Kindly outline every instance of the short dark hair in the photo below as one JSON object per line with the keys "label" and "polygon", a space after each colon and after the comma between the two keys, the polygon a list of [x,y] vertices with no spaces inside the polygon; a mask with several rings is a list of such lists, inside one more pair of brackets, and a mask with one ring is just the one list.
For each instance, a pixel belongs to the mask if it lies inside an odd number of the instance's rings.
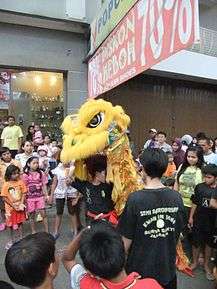
{"label": "short dark hair", "polygon": [[203,140],[205,140],[208,145],[210,145],[210,138],[205,136],[200,138],[199,137],[198,141]]}
{"label": "short dark hair", "polygon": [[11,117],[15,122],[15,117],[11,115],[9,115],[8,117],[7,115],[7,120],[8,122]]}
{"label": "short dark hair", "polygon": [[85,268],[91,273],[101,278],[108,279],[108,280],[114,278],[123,270],[125,263],[125,254],[124,245],[121,237],[119,233],[109,224],[104,221],[98,221],[92,225],[90,230],[84,231],[81,238],[79,252]]}
{"label": "short dark hair", "polygon": [[160,130],[157,134],[157,135],[161,135],[160,134],[165,136],[166,138],[167,136],[167,134],[165,132],[161,131]]}
{"label": "short dark hair", "polygon": [[162,150],[158,148],[148,148],[147,150],[146,148],[140,156],[140,161],[147,175],[152,178],[161,178],[163,174],[166,170],[168,165],[168,157],[166,153]]}
{"label": "short dark hair", "polygon": [[206,138],[206,134],[203,132],[198,132],[196,135],[197,140],[198,139],[202,139]]}
{"label": "short dark hair", "polygon": [[175,183],[175,178],[166,178],[163,182],[164,185],[168,187],[172,187],[171,186],[173,187]]}
{"label": "short dark hair", "polygon": [[12,164],[8,166],[5,173],[5,179],[6,181],[10,181],[11,180],[11,176],[16,172],[18,171],[20,174],[20,169],[19,167]]}
{"label": "short dark hair", "polygon": [[88,172],[91,176],[92,177],[94,178],[96,174],[96,172],[101,172],[106,170],[107,168],[107,159],[105,155],[97,154],[92,156],[87,159],[86,160],[86,164]]}
{"label": "short dark hair", "polygon": [[46,134],[45,133],[44,138],[46,137],[50,137],[48,138],[51,139],[51,136],[48,134]]}
{"label": "short dark hair", "polygon": [[10,284],[7,282],[0,280],[0,289],[14,289],[14,287]]}
{"label": "short dark hair", "polygon": [[55,241],[52,235],[45,232],[40,232],[35,234],[26,236],[21,240],[13,244],[11,248],[7,252],[5,260],[5,265],[7,273],[11,281],[19,285],[31,288],[39,287],[44,281],[46,277],[47,271],[51,263],[55,263]]}
{"label": "short dark hair", "polygon": [[217,166],[214,164],[208,164],[203,167],[202,168],[202,173],[205,175],[213,175],[211,176],[217,177]]}
{"label": "short dark hair", "polygon": [[1,158],[3,153],[4,155],[4,153],[9,151],[10,153],[10,149],[7,147],[1,147],[0,150],[0,156]]}

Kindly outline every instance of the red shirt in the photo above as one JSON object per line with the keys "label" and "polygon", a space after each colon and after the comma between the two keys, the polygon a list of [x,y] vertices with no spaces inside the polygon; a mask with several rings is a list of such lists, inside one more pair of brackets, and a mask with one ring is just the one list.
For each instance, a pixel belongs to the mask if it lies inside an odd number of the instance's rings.
{"label": "red shirt", "polygon": [[84,275],[80,282],[80,289],[125,289],[129,288],[138,289],[164,289],[153,279],[148,278],[142,279],[140,279],[140,277],[138,273],[132,272],[134,273],[129,274],[122,282],[116,283],[111,282],[107,280],[102,279],[98,279],[94,277],[89,274],[88,273]]}

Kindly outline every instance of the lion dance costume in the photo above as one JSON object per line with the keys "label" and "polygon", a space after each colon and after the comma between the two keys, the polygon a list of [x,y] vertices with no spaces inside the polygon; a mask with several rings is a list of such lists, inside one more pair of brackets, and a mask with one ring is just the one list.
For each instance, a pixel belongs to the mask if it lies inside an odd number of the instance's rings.
{"label": "lion dance costume", "polygon": [[[144,185],[134,162],[131,151],[127,134],[127,129],[130,123],[130,118],[124,111],[121,106],[114,106],[109,102],[100,99],[98,100],[89,100],[83,104],[77,114],[67,116],[62,124],[62,128],[64,133],[63,144],[63,148],[60,159],[64,162],[75,161],[75,176],[82,180],[86,180],[88,176],[85,160],[91,156],[99,153],[107,156],[107,175],[106,180],[113,183],[112,199],[115,205],[117,215],[121,214],[130,193],[142,189]],[[188,268],[187,260],[184,255],[182,249],[179,244],[177,251],[178,255],[177,260],[177,265],[182,271]]]}

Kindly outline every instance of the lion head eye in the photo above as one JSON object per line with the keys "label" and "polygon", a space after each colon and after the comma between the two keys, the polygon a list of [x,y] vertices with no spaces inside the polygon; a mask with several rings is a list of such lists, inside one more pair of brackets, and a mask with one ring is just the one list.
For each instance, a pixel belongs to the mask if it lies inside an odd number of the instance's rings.
{"label": "lion head eye", "polygon": [[104,120],[104,113],[100,112],[101,113],[96,114],[90,121],[87,126],[87,127],[91,128],[95,128],[99,126]]}

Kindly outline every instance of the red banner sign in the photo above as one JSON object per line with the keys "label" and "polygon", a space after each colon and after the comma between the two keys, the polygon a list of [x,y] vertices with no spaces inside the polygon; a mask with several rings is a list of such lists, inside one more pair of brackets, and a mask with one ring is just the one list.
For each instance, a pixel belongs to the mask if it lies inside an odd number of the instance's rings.
{"label": "red banner sign", "polygon": [[198,0],[140,0],[128,13],[99,48],[94,56],[90,60],[88,64],[88,83],[89,97],[93,98],[115,87],[146,70],[162,60],[167,58],[173,54],[192,45],[195,41],[199,40],[199,25],[198,4]]}

